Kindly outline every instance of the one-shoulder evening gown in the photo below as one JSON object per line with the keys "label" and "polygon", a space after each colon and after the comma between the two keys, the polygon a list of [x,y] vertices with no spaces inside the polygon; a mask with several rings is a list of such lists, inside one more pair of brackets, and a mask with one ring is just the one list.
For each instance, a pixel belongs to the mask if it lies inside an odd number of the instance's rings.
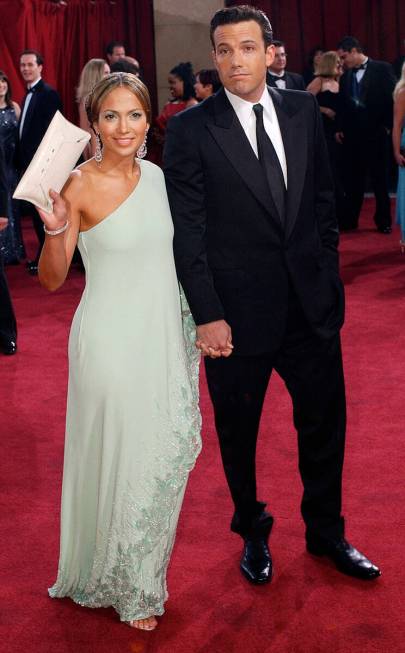
{"label": "one-shoulder evening gown", "polygon": [[86,607],[114,607],[123,622],[163,614],[167,597],[166,574],[187,479],[201,447],[198,401],[198,353],[193,343],[194,324],[184,298],[180,298],[172,250],[173,229],[162,170],[150,162],[140,161],[141,177],[135,189],[120,206],[95,226],[79,235],[79,247],[86,270],[86,286],[73,320],[69,342],[69,375],[61,520],[61,547],[57,581],[49,591],[50,597],[68,597]]}

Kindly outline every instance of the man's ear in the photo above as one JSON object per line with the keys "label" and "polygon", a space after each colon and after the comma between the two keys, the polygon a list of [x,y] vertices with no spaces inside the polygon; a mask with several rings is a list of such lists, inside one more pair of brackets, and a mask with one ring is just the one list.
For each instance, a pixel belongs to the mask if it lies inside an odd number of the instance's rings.
{"label": "man's ear", "polygon": [[267,46],[265,53],[266,59],[266,63],[267,69],[273,63],[275,56],[275,47],[272,43],[271,45]]}

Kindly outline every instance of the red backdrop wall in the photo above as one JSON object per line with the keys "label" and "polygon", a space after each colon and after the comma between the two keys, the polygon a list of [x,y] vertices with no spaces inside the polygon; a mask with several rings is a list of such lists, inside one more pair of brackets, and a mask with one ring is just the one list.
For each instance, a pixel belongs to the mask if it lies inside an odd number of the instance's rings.
{"label": "red backdrop wall", "polygon": [[24,93],[24,88],[19,75],[19,54],[26,48],[38,49],[44,56],[43,78],[60,92],[63,102],[65,115],[71,119],[76,119],[75,92],[81,70],[86,61],[94,57],[103,57],[106,44],[112,40],[122,40],[126,45],[127,54],[134,56],[140,61],[144,79],[151,93],[153,106],[156,111],[156,77],[154,43],[153,10],[153,0],[99,0],[91,2],[87,0],[68,0],[67,5],[58,5],[48,0],[0,0],[0,69],[4,70],[9,77],[12,85],[14,99],[20,103]]}
{"label": "red backdrop wall", "polygon": [[[334,49],[339,39],[344,35],[349,34],[358,38],[369,55],[374,58],[392,62],[401,52],[401,47],[405,34],[405,0],[254,0],[253,4],[267,13],[273,26],[275,38],[285,41],[288,51],[288,69],[300,72],[305,65],[308,52],[319,43],[324,49]],[[231,0],[225,3],[229,6],[242,3]]]}

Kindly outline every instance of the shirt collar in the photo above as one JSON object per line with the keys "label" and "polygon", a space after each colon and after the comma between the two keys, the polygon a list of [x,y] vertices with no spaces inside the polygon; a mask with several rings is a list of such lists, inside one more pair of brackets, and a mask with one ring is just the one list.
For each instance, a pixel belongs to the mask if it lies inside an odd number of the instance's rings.
{"label": "shirt collar", "polygon": [[41,77],[39,77],[35,82],[28,87],[29,90],[33,89],[41,80]]}
{"label": "shirt collar", "polygon": [[225,92],[242,125],[248,124],[253,112],[253,106],[258,103],[262,104],[264,109],[264,114],[271,122],[273,117],[274,106],[269,92],[266,85],[265,86],[261,98],[256,102],[247,101],[232,93],[225,88]]}

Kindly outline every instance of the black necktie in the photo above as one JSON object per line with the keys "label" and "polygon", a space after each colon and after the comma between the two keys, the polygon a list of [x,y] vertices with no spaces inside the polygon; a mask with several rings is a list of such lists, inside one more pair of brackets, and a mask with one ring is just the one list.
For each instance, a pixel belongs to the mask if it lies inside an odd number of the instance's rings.
{"label": "black necktie", "polygon": [[360,70],[366,70],[367,66],[367,62],[365,63],[364,63],[359,66],[354,68],[355,73],[356,72]]}
{"label": "black necktie", "polygon": [[280,217],[282,224],[284,224],[285,216],[285,198],[286,190],[284,178],[281,166],[275,149],[270,139],[265,130],[263,120],[263,106],[260,104],[254,104],[253,109],[256,116],[256,134],[259,160],[264,170],[270,189],[274,201]]}

